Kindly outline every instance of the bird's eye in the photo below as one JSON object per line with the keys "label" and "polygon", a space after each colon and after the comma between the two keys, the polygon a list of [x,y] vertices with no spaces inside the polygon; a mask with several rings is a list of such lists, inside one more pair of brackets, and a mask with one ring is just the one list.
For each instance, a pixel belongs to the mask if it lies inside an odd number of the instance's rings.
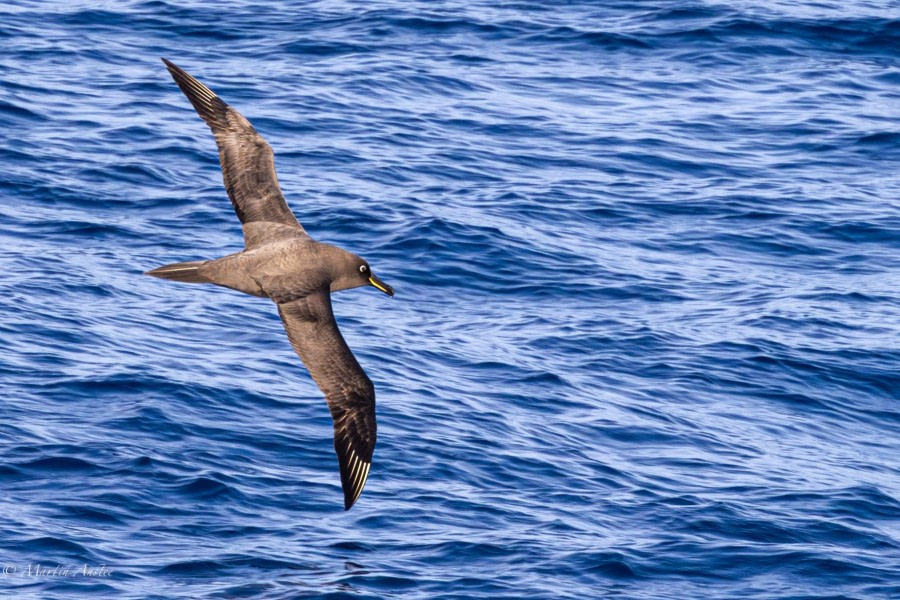
{"label": "bird's eye", "polygon": [[367,272],[368,271],[368,267],[365,265],[361,265],[359,268],[360,272],[363,273]]}

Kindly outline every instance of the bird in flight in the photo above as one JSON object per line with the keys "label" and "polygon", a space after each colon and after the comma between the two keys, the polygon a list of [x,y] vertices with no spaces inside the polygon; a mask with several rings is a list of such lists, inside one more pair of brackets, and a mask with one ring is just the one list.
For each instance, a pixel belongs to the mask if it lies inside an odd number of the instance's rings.
{"label": "bird in flight", "polygon": [[369,285],[392,297],[395,291],[373,273],[368,262],[353,253],[312,239],[288,207],[277,180],[272,149],[245,117],[192,76],[166,59],[162,59],[176,83],[211,130],[216,141],[226,190],[242,226],[245,244],[243,251],[216,259],[173,263],[148,271],[147,275],[180,282],[215,284],[274,301],[291,344],[324,395],[334,423],[334,445],[339,463],[345,510],[349,510],[359,497],[368,478],[376,439],[375,400],[374,386],[350,350],[339,330],[332,311],[331,292]]}

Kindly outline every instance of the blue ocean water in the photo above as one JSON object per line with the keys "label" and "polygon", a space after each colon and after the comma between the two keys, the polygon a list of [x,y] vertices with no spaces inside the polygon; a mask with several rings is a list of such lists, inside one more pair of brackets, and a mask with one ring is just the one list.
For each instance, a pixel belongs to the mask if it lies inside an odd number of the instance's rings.
{"label": "blue ocean water", "polygon": [[[12,0],[0,6],[0,553],[0,596],[25,599],[84,598],[898,598],[900,587],[900,3],[863,1],[359,2],[55,2]],[[242,249],[241,231],[223,190],[213,139],[158,60],[162,55],[185,67],[248,117],[273,146],[287,200],[312,235],[365,256],[399,294],[391,301],[371,288],[342,292],[333,300],[343,333],[378,390],[379,441],[369,482],[357,506],[344,513],[327,407],[287,341],[272,303],[219,288],[160,281],[140,274],[163,263],[221,256]]]}

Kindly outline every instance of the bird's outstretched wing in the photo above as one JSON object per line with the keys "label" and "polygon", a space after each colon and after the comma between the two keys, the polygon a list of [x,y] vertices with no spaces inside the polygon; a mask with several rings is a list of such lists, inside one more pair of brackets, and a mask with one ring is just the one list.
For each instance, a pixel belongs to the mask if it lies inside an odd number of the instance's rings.
{"label": "bird's outstretched wing", "polygon": [[291,344],[306,366],[312,377],[324,394],[334,422],[334,445],[338,457],[346,511],[352,506],[361,494],[369,473],[376,439],[375,403],[374,386],[357,361],[340,333],[332,311],[329,288],[325,287],[300,299],[278,304],[279,313]]}
{"label": "bird's outstretched wing", "polygon": [[[237,215],[244,227],[245,241],[248,247],[267,241],[265,237],[274,238],[301,236],[307,235],[287,204],[277,180],[272,149],[246,118],[220,98],[211,90],[179,67],[163,58],[165,64],[179,87],[190,101],[199,115],[211,129],[217,143],[225,187]],[[284,227],[257,226],[256,223],[279,224]]]}

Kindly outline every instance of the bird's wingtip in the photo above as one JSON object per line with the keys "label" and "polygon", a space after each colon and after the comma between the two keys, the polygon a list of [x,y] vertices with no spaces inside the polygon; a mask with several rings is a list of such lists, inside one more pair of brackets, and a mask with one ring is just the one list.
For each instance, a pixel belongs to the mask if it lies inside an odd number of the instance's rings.
{"label": "bird's wingtip", "polygon": [[169,71],[173,73],[178,72],[183,70],[176,65],[176,64],[164,57],[160,57],[161,60],[165,65]]}
{"label": "bird's wingtip", "polygon": [[345,493],[344,498],[344,512],[349,511],[354,505],[358,497],[354,497],[354,493]]}

